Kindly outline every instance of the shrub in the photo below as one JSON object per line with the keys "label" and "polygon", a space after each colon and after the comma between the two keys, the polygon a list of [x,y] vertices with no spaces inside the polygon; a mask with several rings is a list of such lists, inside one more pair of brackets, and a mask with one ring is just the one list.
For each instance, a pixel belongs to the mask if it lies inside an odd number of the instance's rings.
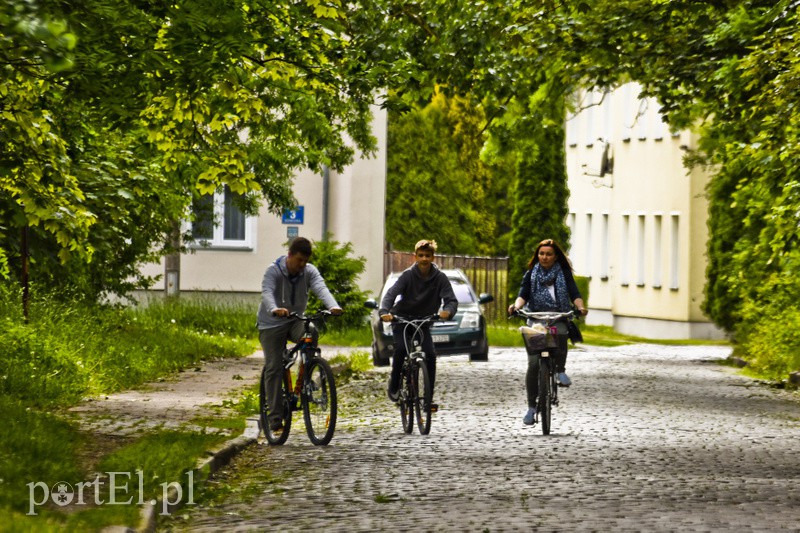
{"label": "shrub", "polygon": [[800,369],[800,310],[796,306],[797,299],[800,298],[800,290],[796,280],[774,273],[759,290],[760,298],[745,302],[742,308],[742,321],[737,325],[736,339],[739,344],[736,350],[739,355],[749,362],[751,370],[757,374],[770,379],[779,380],[785,379],[789,373]]}
{"label": "shrub", "polygon": [[[364,272],[366,259],[362,257],[354,258],[349,256],[352,252],[352,243],[341,244],[335,240],[316,241],[313,245],[313,255],[310,262],[319,270],[337,301],[344,311],[342,316],[327,322],[328,326],[337,330],[361,327],[365,324],[370,311],[363,305],[369,294],[359,289],[356,281],[359,275]],[[312,293],[309,299],[308,312],[312,313],[322,308],[322,304]]]}

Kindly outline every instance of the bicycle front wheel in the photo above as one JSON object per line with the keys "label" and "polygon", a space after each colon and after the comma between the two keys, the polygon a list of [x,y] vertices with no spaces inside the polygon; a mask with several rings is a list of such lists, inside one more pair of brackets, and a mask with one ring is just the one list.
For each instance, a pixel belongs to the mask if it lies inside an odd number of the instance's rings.
{"label": "bicycle front wheel", "polygon": [[415,388],[417,393],[414,399],[414,407],[419,433],[426,436],[430,431],[431,423],[431,412],[432,390],[429,373],[424,361],[419,361],[414,363],[412,370],[412,378],[416,386]]}
{"label": "bicycle front wheel", "polygon": [[539,391],[538,408],[543,435],[549,435],[551,424],[551,368],[552,362],[549,357],[544,357],[540,356],[538,377],[539,383]]}
{"label": "bicycle front wheel", "polygon": [[334,376],[329,363],[323,359],[314,356],[307,364],[303,386],[302,403],[307,433],[312,443],[316,445],[327,445],[333,437],[337,419],[337,397]]}
{"label": "bicycle front wheel", "polygon": [[403,369],[400,396],[398,404],[400,408],[402,425],[405,433],[409,434],[413,431],[414,405],[414,399],[417,395],[416,390],[416,385],[412,380],[411,365],[410,361],[405,361]]}
{"label": "bicycle front wheel", "polygon": [[292,412],[289,398],[291,397],[291,388],[289,372],[285,370],[281,381],[281,389],[280,398],[281,404],[279,408],[283,426],[281,430],[273,430],[270,426],[271,412],[269,408],[268,395],[266,384],[266,369],[263,368],[260,383],[259,408],[261,426],[268,442],[272,445],[281,445],[285,443],[289,435],[292,418]]}

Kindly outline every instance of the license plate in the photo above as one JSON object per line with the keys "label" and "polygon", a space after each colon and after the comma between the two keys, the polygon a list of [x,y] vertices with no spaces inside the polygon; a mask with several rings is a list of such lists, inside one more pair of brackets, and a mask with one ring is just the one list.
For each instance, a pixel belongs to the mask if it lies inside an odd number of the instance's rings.
{"label": "license plate", "polygon": [[432,341],[435,343],[442,343],[449,342],[449,335],[432,335]]}

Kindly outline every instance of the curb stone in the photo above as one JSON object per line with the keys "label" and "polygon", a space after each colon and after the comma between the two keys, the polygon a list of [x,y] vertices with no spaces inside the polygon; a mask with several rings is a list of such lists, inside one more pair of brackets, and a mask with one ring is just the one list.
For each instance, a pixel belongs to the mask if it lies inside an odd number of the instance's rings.
{"label": "curb stone", "polygon": [[[220,448],[208,452],[210,457],[199,460],[193,471],[193,478],[195,485],[204,482],[215,473],[225,466],[239,453],[247,447],[256,443],[260,430],[259,420],[255,418],[248,418],[243,434],[222,444]],[[141,508],[139,522],[137,527],[119,526],[113,526],[103,529],[104,533],[150,533],[155,532],[163,503],[161,498],[148,502]],[[180,501],[174,504],[167,504],[167,514],[171,514],[179,509],[184,503]],[[175,488],[170,488],[170,499],[173,499]]]}

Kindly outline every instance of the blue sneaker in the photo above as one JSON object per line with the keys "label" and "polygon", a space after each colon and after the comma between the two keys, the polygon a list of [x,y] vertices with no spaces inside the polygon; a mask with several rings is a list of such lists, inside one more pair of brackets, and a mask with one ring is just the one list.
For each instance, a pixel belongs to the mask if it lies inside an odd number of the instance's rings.
{"label": "blue sneaker", "polygon": [[556,380],[559,385],[564,387],[568,387],[572,384],[571,380],[567,375],[565,372],[559,372],[557,375]]}
{"label": "blue sneaker", "polygon": [[532,425],[535,423],[536,409],[535,407],[530,407],[523,419],[523,423],[526,425]]}

